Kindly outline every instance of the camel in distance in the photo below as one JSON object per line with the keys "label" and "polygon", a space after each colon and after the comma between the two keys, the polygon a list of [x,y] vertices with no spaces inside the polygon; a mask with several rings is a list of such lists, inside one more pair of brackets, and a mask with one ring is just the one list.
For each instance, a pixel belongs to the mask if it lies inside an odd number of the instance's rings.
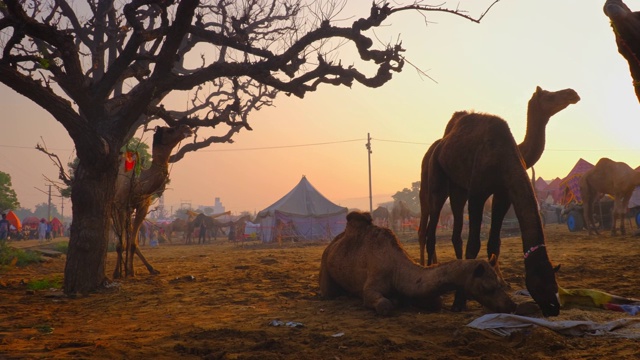
{"label": "camel in distance", "polygon": [[612,237],[617,235],[616,223],[619,219],[621,235],[626,235],[625,224],[624,220],[628,210],[628,204],[634,190],[638,186],[640,186],[640,172],[633,170],[630,166],[623,162],[617,162],[607,158],[602,158],[596,163],[595,167],[584,173],[579,182],[580,190],[583,202],[583,212],[586,225],[590,235],[594,232],[599,235],[593,217],[593,209],[594,203],[600,199],[603,194],[607,194],[614,197],[613,218],[611,232]]}

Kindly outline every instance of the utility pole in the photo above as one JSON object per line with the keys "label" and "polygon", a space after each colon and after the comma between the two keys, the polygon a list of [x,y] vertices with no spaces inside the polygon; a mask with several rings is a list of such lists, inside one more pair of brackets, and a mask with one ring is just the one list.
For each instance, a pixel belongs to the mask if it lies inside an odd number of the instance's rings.
{"label": "utility pole", "polygon": [[367,142],[366,147],[368,151],[368,166],[369,186],[369,198],[370,214],[372,211],[372,189],[371,168],[371,154],[372,152],[370,139],[371,141],[370,133],[368,133],[367,136]]}
{"label": "utility pole", "polygon": [[47,221],[51,221],[51,214],[50,216],[51,210],[51,189],[52,185],[48,185],[49,189],[48,194],[48,212]]}

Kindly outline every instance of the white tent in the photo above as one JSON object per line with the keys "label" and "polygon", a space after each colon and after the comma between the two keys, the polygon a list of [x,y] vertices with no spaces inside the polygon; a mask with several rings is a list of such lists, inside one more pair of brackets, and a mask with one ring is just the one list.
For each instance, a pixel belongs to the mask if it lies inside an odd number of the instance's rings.
{"label": "white tent", "polygon": [[275,203],[258,213],[255,222],[260,223],[260,236],[263,242],[267,242],[287,240],[305,240],[332,239],[338,234],[343,231],[346,225],[346,217],[348,209],[335,204],[329,200],[313,187],[304,175],[299,183],[288,193]]}

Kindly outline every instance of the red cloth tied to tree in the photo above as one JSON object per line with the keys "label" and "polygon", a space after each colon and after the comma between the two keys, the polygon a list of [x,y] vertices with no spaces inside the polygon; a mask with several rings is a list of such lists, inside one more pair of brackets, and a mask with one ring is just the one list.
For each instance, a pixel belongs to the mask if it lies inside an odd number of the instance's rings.
{"label": "red cloth tied to tree", "polygon": [[136,152],[129,151],[125,152],[125,172],[131,171],[134,168],[137,161],[138,156],[137,152]]}

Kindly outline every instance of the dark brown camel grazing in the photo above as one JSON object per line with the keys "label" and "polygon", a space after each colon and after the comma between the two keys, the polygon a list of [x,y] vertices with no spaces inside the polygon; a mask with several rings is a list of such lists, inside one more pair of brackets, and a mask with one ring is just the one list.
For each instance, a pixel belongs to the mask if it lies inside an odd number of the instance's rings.
{"label": "dark brown camel grazing", "polygon": [[[527,114],[527,129],[525,138],[518,148],[523,158],[527,168],[532,167],[540,158],[545,148],[546,127],[550,118],[571,104],[577,103],[580,99],[579,95],[572,89],[566,89],[555,92],[544,90],[538,86],[528,103]],[[421,167],[422,171],[420,195],[421,207],[421,217],[419,233],[420,252],[421,264],[425,264],[424,258],[425,246],[428,254],[427,265],[437,262],[435,251],[435,244],[426,244],[426,224],[429,217],[427,199],[428,190],[423,187],[428,186],[427,180],[428,176],[428,164],[432,152],[439,142],[435,141],[425,155]],[[511,204],[504,194],[496,193],[493,198],[490,234],[487,246],[488,257],[494,256],[499,257],[500,247],[500,234],[502,223]],[[457,258],[462,258],[462,240],[461,236],[463,223],[463,212],[467,199],[465,189],[450,188],[450,202],[454,220],[454,225],[452,235],[452,242]],[[445,128],[445,136],[461,117],[468,115],[467,111],[455,112]],[[475,244],[471,246],[478,246],[481,244]],[[498,266],[496,270],[500,273]]]}
{"label": "dark brown camel grazing", "polygon": [[382,206],[378,206],[372,213],[372,217],[375,224],[379,226],[388,227],[389,225],[390,213],[388,209],[386,207]]}
{"label": "dark brown camel grazing", "polygon": [[596,163],[595,167],[584,173],[579,182],[583,205],[584,217],[590,236],[594,229],[597,235],[599,233],[595,226],[593,215],[593,206],[595,201],[599,200],[602,194],[607,194],[614,197],[613,218],[611,232],[612,236],[617,235],[616,224],[617,220],[620,219],[620,230],[622,235],[626,235],[624,220],[628,210],[628,204],[633,192],[636,187],[640,185],[640,172],[635,171],[628,164],[621,162],[616,162],[607,158],[602,158]]}
{"label": "dark brown camel grazing", "polygon": [[[147,169],[143,170],[137,175],[135,170],[125,171],[124,162],[120,170],[116,187],[116,194],[113,206],[113,222],[118,238],[116,267],[114,271],[114,278],[120,278],[124,269],[125,276],[135,276],[133,264],[134,253],[138,256],[152,274],[158,273],[145,258],[139,249],[138,242],[139,230],[148,213],[149,207],[154,196],[162,194],[168,179],[168,163],[172,150],[184,139],[192,135],[191,128],[185,124],[173,127],[156,127],[153,138],[152,151],[152,165]],[[123,250],[125,254],[123,259]]]}
{"label": "dark brown camel grazing", "polygon": [[450,291],[461,291],[492,311],[508,313],[515,311],[516,305],[502,287],[496,274],[486,260],[458,260],[425,268],[414,262],[408,255],[391,230],[373,225],[371,216],[367,213],[351,212],[347,217],[347,225],[345,231],[337,236],[327,247],[322,256],[319,280],[321,294],[329,299],[346,293],[362,297],[365,306],[375,309],[378,314],[387,315],[394,307],[394,303],[400,302],[434,311],[441,309],[441,295]]}
{"label": "dark brown camel grazing", "polygon": [[[434,244],[437,221],[442,207],[449,194],[468,194],[469,226],[469,239],[465,256],[468,259],[475,259],[479,251],[482,211],[488,196],[498,194],[512,202],[521,228],[526,275],[526,286],[545,316],[554,316],[559,314],[559,304],[556,295],[558,289],[554,270],[547,254],[543,229],[534,192],[525,169],[525,164],[506,122],[498,117],[484,114],[472,113],[456,119],[455,123],[433,150],[429,161],[428,172],[428,204],[429,218],[426,232],[427,244]],[[457,311],[462,310],[465,306],[464,294],[457,292],[453,309]]]}

